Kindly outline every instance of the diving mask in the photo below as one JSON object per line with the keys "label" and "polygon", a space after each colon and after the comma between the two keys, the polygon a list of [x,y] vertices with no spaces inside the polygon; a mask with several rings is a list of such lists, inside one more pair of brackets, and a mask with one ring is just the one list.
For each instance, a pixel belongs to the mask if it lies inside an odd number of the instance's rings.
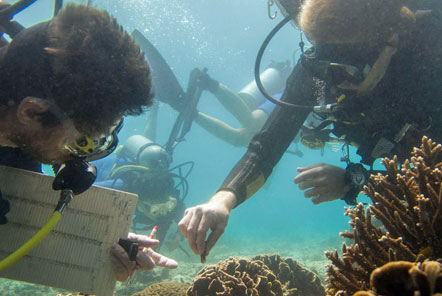
{"label": "diving mask", "polygon": [[65,144],[65,148],[70,152],[72,156],[84,159],[88,161],[92,161],[106,157],[114,151],[118,144],[118,134],[121,129],[123,125],[123,118],[117,124],[112,127],[108,135],[102,135],[95,137],[91,137],[85,134],[81,136],[73,141]]}

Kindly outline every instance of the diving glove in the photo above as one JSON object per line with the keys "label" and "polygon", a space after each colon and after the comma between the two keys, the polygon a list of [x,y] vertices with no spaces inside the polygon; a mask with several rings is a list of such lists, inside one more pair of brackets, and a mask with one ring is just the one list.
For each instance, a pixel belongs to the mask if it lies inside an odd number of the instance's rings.
{"label": "diving glove", "polygon": [[7,217],[6,219],[6,215],[10,210],[10,203],[8,200],[4,199],[3,199],[1,191],[0,192],[0,224],[6,224],[8,221]]}
{"label": "diving glove", "polygon": [[213,93],[217,91],[219,84],[219,82],[211,78],[207,73],[201,72],[198,78],[197,79],[197,85],[202,88],[202,89],[207,90]]}

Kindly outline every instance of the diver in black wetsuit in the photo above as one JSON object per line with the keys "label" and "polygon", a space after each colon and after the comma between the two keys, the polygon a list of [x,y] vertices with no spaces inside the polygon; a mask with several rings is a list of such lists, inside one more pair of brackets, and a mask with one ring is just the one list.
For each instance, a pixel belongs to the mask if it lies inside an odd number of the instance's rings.
{"label": "diver in black wetsuit", "polygon": [[[333,121],[333,134],[356,146],[364,164],[371,166],[374,160],[380,157],[395,155],[400,159],[406,158],[412,147],[419,144],[423,134],[438,141],[442,138],[442,120],[440,102],[442,95],[442,22],[440,1],[413,2],[376,0],[361,1],[325,0],[306,0],[298,18],[299,25],[314,46],[303,55],[288,80],[282,101],[298,105],[297,109],[279,105],[270,116],[260,133],[253,138],[246,153],[227,177],[219,190],[207,203],[187,209],[179,226],[195,254],[207,255],[225,229],[231,210],[249,198],[262,186],[276,164],[300,129],[306,117],[313,111],[319,116]],[[369,173],[359,164],[349,163],[346,170],[326,164],[319,164],[297,169],[301,173],[294,179],[301,189],[310,189],[304,193],[315,204],[343,198],[348,204],[353,204]],[[208,229],[212,231],[206,240]]]}

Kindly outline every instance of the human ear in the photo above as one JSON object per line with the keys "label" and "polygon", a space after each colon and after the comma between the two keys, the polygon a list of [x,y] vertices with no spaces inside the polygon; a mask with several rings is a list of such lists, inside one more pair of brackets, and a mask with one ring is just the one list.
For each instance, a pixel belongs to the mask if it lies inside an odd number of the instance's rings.
{"label": "human ear", "polygon": [[40,122],[41,114],[48,110],[45,100],[39,98],[33,97],[25,97],[20,103],[17,107],[16,115],[17,119],[20,123],[25,125],[36,124],[41,124]]}

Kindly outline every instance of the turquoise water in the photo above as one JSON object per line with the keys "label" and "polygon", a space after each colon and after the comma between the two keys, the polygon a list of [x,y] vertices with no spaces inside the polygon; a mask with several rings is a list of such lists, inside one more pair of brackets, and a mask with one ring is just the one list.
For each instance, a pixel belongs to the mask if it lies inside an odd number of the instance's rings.
{"label": "turquoise water", "polygon": [[[158,49],[171,67],[184,89],[190,72],[195,67],[207,67],[210,75],[237,92],[252,79],[255,59],[260,45],[268,33],[281,19],[280,11],[275,21],[267,17],[267,1],[235,0],[96,0],[93,5],[107,10],[130,32],[134,29],[140,30]],[[311,253],[321,254],[325,245],[320,243],[331,241],[330,246],[334,246],[338,233],[348,228],[348,218],[344,216],[344,202],[340,201],[314,206],[293,183],[297,167],[320,162],[344,166],[340,161],[341,153],[327,150],[322,157],[319,152],[299,146],[304,154],[302,158],[286,153],[275,170],[270,182],[250,200],[233,211],[226,231],[213,252],[217,253],[217,248],[232,256],[248,253],[256,256],[255,250],[263,250],[267,252],[292,253],[297,251],[285,249],[300,245],[311,246]],[[216,138],[194,124],[185,141],[176,147],[173,166],[187,161],[195,161],[195,167],[188,179],[191,188],[185,203],[189,206],[196,205],[209,199],[221,184],[224,178],[247,149],[234,147]],[[288,25],[272,41],[263,59],[263,66],[273,60],[280,61],[291,60],[299,42],[299,31]],[[25,26],[51,18],[53,1],[40,0],[16,18]],[[221,119],[238,128],[239,123],[223,108],[211,94],[204,92],[198,107],[200,111]],[[165,144],[177,113],[163,103],[160,108],[158,143]],[[122,144],[131,135],[143,132],[147,115],[127,119],[120,135]],[[197,256],[191,260],[199,260]],[[225,251],[226,246],[231,248]]]}

